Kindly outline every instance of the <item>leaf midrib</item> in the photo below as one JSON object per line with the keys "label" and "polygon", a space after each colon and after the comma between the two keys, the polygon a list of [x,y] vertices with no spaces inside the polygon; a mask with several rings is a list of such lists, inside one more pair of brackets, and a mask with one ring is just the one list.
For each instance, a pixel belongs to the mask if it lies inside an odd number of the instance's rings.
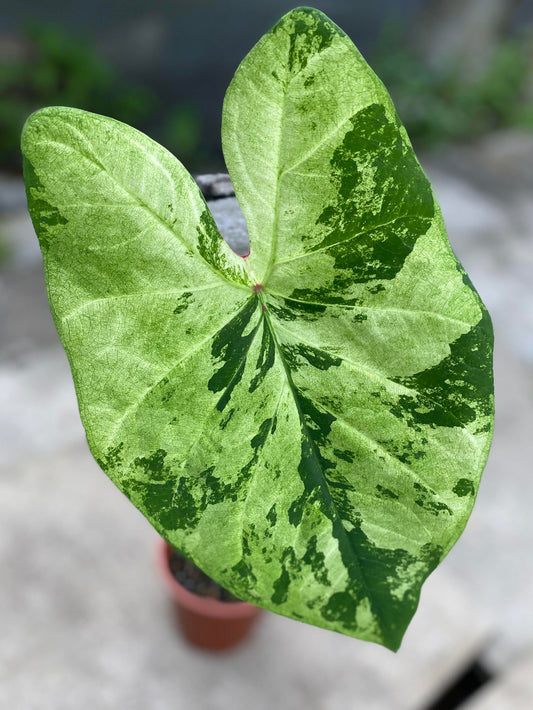
{"label": "leaf midrib", "polygon": [[[384,625],[384,616],[380,605],[372,593],[362,567],[361,559],[358,552],[347,535],[335,502],[331,495],[324,473],[320,464],[320,459],[317,453],[316,445],[311,435],[298,399],[297,389],[293,382],[289,367],[279,345],[274,328],[271,323],[267,307],[263,312],[263,316],[271,334],[277,354],[283,366],[288,388],[291,392],[299,417],[302,429],[310,445],[311,450],[316,461],[318,469],[323,480],[323,490],[327,493],[329,505],[340,524],[339,528],[342,532],[345,543],[352,552],[358,569],[360,573],[360,580],[368,598],[377,610],[376,618],[382,634],[383,640],[393,646],[395,642]],[[261,301],[265,304],[260,293]]]}
{"label": "leaf midrib", "polygon": [[[311,66],[312,63],[319,57],[323,59],[323,54],[331,50],[331,46],[320,52],[318,52],[308,59],[305,69],[301,69],[292,76],[288,75],[283,90],[283,97],[281,105],[281,115],[279,133],[279,137],[277,160],[277,166],[276,189],[274,203],[273,227],[271,239],[271,248],[269,258],[265,272],[262,278],[262,283],[266,284],[272,270],[276,264],[275,260],[279,227],[279,206],[281,187],[281,181],[285,173],[290,172],[282,167],[282,160],[283,152],[282,148],[283,140],[285,117],[286,113],[285,109],[290,86],[296,78]],[[342,43],[343,50],[349,49],[345,43]],[[337,126],[336,131],[338,131],[340,126]]]}
{"label": "leaf midrib", "polygon": [[276,189],[274,203],[273,225],[271,239],[271,246],[269,258],[265,272],[262,278],[262,283],[266,285],[272,269],[275,263],[275,259],[277,246],[277,241],[279,229],[279,209],[282,171],[281,170],[281,160],[283,153],[282,149],[285,117],[285,108],[288,92],[289,80],[283,91],[283,98],[281,108],[281,116],[279,134],[277,161],[277,166]]}

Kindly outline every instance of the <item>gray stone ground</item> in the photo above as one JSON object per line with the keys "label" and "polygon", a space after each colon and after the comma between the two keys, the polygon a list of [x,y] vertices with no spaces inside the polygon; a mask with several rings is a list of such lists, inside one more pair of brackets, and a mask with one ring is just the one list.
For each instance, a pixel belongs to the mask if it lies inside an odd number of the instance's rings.
{"label": "gray stone ground", "polygon": [[[28,710],[148,709],[231,709],[332,710],[357,707],[381,710],[422,710],[474,658],[479,657],[499,675],[470,702],[472,710],[533,707],[531,656],[533,648],[533,477],[530,472],[533,455],[533,232],[533,139],[513,133],[493,135],[474,148],[453,150],[424,162],[443,209],[451,242],[492,314],[496,336],[495,356],[497,423],[493,448],[472,517],[460,542],[424,586],[419,610],[398,653],[265,613],[254,637],[239,650],[220,656],[193,650],[175,633],[172,609],[153,567],[157,535],[93,462],[84,440],[67,363],[51,321],[45,294],[39,251],[25,209],[19,181],[0,178],[0,237],[11,255],[0,268],[0,707]],[[227,198],[210,203],[222,230],[243,233],[234,198]],[[217,195],[225,194],[224,181],[218,181]]]}

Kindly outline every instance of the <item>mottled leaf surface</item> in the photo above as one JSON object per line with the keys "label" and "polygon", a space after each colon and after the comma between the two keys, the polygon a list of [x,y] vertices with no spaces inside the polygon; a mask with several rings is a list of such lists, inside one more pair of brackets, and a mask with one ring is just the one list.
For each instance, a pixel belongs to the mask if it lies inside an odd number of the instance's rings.
{"label": "mottled leaf surface", "polygon": [[70,361],[89,445],[100,465],[165,538],[236,595],[273,611],[396,649],[417,606],[421,584],[457,540],[470,514],[492,434],[492,331],[488,314],[449,246],[439,208],[386,91],[346,35],[320,12],[302,7],[289,13],[254,47],[238,69],[226,95],[223,116],[223,151],[250,233],[251,255],[242,260],[226,246],[194,182],[177,159],[144,135],[111,119],[67,108],[47,108],[30,117],[23,136],[28,203],[42,249],[52,312]]}

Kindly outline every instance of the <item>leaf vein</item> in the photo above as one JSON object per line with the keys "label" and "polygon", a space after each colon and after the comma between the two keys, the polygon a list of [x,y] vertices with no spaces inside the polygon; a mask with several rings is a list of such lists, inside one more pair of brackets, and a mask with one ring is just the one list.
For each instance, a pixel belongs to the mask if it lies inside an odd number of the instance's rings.
{"label": "leaf vein", "polygon": [[367,229],[347,237],[339,241],[331,243],[319,248],[309,250],[305,252],[282,259],[275,262],[273,266],[278,266],[305,258],[316,253],[324,252],[332,248],[340,245],[344,245],[355,239],[363,236],[377,230],[393,224],[399,220],[412,217],[414,215],[397,215],[391,220],[381,223],[373,225]]}
{"label": "leaf vein", "polygon": [[[106,167],[99,159],[89,153],[84,152],[78,147],[72,146],[64,142],[48,139],[42,143],[59,145],[67,149],[76,152],[84,158],[98,167],[101,171],[106,173],[117,187],[136,201],[145,211],[149,216],[180,242],[187,252],[191,253],[191,247],[180,234],[176,231],[151,207],[135,193],[130,190],[117,179]],[[216,269],[202,256],[202,264],[219,278],[237,287],[245,289],[246,287],[230,279],[220,271]],[[94,149],[88,139],[80,133],[94,154]],[[141,146],[139,146],[146,157],[148,155]],[[219,235],[222,242],[225,242],[221,235]],[[194,204],[191,199],[191,203],[194,208]],[[195,210],[197,214],[199,210]]]}
{"label": "leaf vein", "polygon": [[440,319],[466,327],[469,331],[473,327],[471,323],[436,312],[422,309],[401,308],[389,306],[368,306],[346,303],[327,303],[297,299],[272,290],[269,287],[268,293],[286,300],[307,305],[312,305],[345,309],[358,310],[364,310],[372,312],[382,312],[405,313],[416,315],[428,316]]}
{"label": "leaf vein", "polygon": [[204,287],[176,289],[177,290],[157,291],[143,292],[102,297],[90,300],[85,302],[81,305],[61,318],[61,322],[67,321],[81,312],[95,304],[107,302],[112,302],[130,299],[145,298],[147,299],[153,296],[161,296],[180,295],[184,293],[199,292],[222,287],[225,284],[210,284]]}
{"label": "leaf vein", "polygon": [[334,515],[340,523],[339,527],[342,532],[343,538],[349,549],[351,550],[360,573],[360,580],[366,593],[368,599],[373,601],[374,607],[378,607],[380,612],[376,619],[381,631],[384,639],[388,637],[387,629],[383,626],[382,612],[376,598],[371,595],[371,589],[364,572],[359,552],[354,546],[350,538],[347,534],[336,504],[329,490],[329,487],[320,463],[320,459],[316,451],[316,444],[312,438],[307,424],[304,417],[298,397],[298,390],[293,381],[290,373],[290,369],[283,355],[269,317],[268,311],[264,311],[265,319],[268,324],[276,349],[278,355],[283,366],[287,382],[289,389],[292,393],[303,431],[308,441],[319,471],[322,478],[324,487],[327,492]]}
{"label": "leaf vein", "polygon": [[129,417],[133,412],[137,411],[150,393],[177,369],[180,365],[197,352],[208,342],[222,330],[234,317],[234,313],[229,319],[224,321],[219,327],[199,342],[185,354],[152,385],[145,390],[140,398],[127,408],[122,416],[118,419],[114,428],[108,440],[108,446],[112,442],[118,431],[127,417]]}
{"label": "leaf vein", "polygon": [[451,412],[447,410],[440,404],[423,393],[418,390],[411,388],[405,386],[388,377],[382,373],[350,360],[342,354],[335,351],[328,351],[314,343],[303,339],[300,335],[296,335],[278,322],[278,327],[290,334],[296,342],[301,342],[330,356],[337,357],[350,366],[386,383],[394,385],[394,389],[399,388],[402,392],[414,393],[422,400],[428,402],[444,411],[447,415],[454,419],[471,441],[478,452],[479,447],[475,438],[462,422]]}

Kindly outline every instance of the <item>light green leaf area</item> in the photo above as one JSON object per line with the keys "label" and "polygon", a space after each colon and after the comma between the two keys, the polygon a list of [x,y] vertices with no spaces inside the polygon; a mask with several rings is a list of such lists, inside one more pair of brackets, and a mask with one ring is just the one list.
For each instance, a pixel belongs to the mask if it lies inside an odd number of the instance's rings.
{"label": "light green leaf area", "polygon": [[458,538],[470,514],[490,444],[493,416],[491,319],[448,244],[440,211],[386,91],[346,35],[321,13],[304,7],[290,12],[254,47],[238,69],[226,95],[223,117],[223,150],[250,232],[251,254],[242,260],[224,243],[194,182],[176,159],[144,135],[113,120],[67,108],[47,108],[31,116],[22,135],[29,208],[41,243],[52,312],[70,361],[89,445],[100,465],[162,535],[237,596],[284,615],[397,649],[418,602],[421,585]]}

